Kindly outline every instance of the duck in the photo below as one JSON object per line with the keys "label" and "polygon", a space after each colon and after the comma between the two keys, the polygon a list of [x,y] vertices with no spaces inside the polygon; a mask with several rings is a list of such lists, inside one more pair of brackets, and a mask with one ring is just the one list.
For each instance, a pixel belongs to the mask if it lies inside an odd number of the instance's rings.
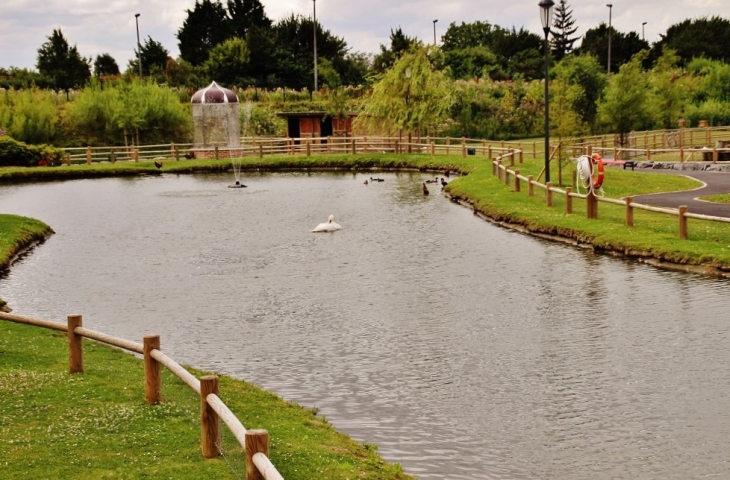
{"label": "duck", "polygon": [[342,228],[338,223],[334,222],[334,215],[329,215],[327,223],[321,223],[310,232],[316,233],[321,232],[332,232],[338,230]]}
{"label": "duck", "polygon": [[447,185],[449,183],[445,181],[444,178],[441,178],[441,186],[443,187]]}
{"label": "duck", "polygon": [[424,195],[429,195],[429,191],[427,187],[425,181],[422,186],[423,194]]}
{"label": "duck", "polygon": [[368,180],[367,179],[362,183],[366,186],[368,185]]}
{"label": "duck", "polygon": [[163,166],[163,162],[154,161],[154,164],[155,166],[158,170],[162,168]]}
{"label": "duck", "polygon": [[438,177],[436,177],[432,180],[430,179],[425,181],[425,183],[429,184],[434,183],[438,183]]}
{"label": "duck", "polygon": [[385,180],[381,178],[376,178],[370,177],[370,181],[373,182],[382,182]]}

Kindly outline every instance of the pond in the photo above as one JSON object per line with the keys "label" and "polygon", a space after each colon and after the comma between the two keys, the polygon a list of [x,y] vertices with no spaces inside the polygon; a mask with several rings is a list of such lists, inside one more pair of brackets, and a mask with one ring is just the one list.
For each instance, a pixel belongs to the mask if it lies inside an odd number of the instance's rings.
{"label": "pond", "polygon": [[[337,429],[362,442],[377,444],[383,457],[423,479],[552,478],[692,478],[730,475],[730,331],[727,312],[727,281],[667,271],[537,239],[491,225],[441,195],[439,186],[430,185],[431,195],[422,195],[423,173],[377,173],[386,181],[362,184],[371,173],[264,173],[244,176],[245,189],[231,189],[232,175],[163,176],[4,185],[0,190],[0,211],[36,217],[52,226],[57,233],[14,266],[0,282],[0,292],[17,314],[64,321],[67,314],[82,313],[87,327],[138,342],[146,334],[161,334],[162,350],[181,363],[245,379],[307,407],[317,407]],[[332,214],[343,230],[316,235],[309,231]]]}

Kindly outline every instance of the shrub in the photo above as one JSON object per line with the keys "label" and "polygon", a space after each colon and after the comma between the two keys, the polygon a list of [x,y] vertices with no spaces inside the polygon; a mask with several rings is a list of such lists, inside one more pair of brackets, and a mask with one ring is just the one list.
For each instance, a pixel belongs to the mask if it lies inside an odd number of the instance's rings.
{"label": "shrub", "polygon": [[60,165],[63,158],[63,150],[47,145],[28,145],[8,137],[0,137],[0,166],[28,166],[51,165]]}

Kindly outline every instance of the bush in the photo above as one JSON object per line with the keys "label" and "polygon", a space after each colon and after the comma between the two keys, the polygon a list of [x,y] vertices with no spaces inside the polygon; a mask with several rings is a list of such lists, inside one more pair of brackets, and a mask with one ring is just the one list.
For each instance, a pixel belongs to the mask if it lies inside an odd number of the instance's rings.
{"label": "bush", "polygon": [[29,145],[15,140],[10,137],[0,137],[0,166],[20,166],[61,165],[64,152],[60,149],[47,145]]}

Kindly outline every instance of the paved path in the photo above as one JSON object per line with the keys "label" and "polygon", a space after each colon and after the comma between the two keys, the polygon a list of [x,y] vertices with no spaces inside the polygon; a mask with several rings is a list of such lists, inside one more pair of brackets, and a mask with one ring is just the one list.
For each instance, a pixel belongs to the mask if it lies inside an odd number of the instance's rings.
{"label": "paved path", "polygon": [[678,192],[635,196],[633,201],[639,203],[660,207],[675,208],[681,205],[688,205],[688,212],[730,218],[730,204],[721,204],[698,200],[699,197],[717,194],[730,193],[730,172],[683,171],[669,170],[649,170],[653,173],[684,175],[698,180],[706,184],[705,186],[694,190]]}

